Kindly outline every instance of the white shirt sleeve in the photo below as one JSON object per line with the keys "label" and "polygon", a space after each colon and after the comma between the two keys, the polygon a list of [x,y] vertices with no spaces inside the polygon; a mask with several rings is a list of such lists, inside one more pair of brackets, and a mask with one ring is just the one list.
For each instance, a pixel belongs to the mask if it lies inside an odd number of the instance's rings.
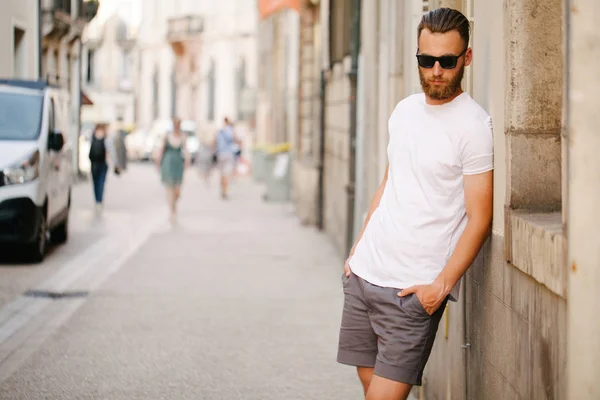
{"label": "white shirt sleeve", "polygon": [[463,175],[471,175],[483,173],[493,169],[494,144],[491,117],[481,123],[476,124],[465,132],[463,136],[460,150],[463,169]]}

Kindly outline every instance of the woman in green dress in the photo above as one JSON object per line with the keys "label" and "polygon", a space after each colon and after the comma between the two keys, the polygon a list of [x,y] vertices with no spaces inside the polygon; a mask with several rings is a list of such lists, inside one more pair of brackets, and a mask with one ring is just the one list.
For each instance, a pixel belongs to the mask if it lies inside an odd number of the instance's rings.
{"label": "woman in green dress", "polygon": [[186,148],[186,139],[180,128],[180,119],[173,118],[173,131],[167,134],[157,157],[157,166],[160,170],[161,174],[161,179],[167,190],[167,198],[169,206],[171,223],[175,223],[176,219],[177,202],[180,196],[184,170],[190,164],[190,158]]}

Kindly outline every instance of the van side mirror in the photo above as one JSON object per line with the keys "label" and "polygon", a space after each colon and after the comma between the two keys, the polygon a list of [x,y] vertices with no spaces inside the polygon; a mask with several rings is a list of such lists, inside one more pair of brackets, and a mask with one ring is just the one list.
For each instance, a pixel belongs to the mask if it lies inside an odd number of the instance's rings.
{"label": "van side mirror", "polygon": [[59,151],[63,148],[64,144],[64,138],[61,132],[50,132],[48,139],[48,147],[50,150]]}

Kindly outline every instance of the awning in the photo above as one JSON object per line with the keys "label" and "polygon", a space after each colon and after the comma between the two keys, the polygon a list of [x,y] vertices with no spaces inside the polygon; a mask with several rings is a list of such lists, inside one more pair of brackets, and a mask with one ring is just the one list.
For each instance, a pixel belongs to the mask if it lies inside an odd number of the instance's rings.
{"label": "awning", "polygon": [[88,96],[82,91],[81,92],[81,105],[92,105],[94,104]]}
{"label": "awning", "polygon": [[263,19],[276,12],[284,8],[288,8],[293,9],[297,11],[301,11],[301,6],[302,0],[258,0],[258,6],[259,10],[260,18]]}

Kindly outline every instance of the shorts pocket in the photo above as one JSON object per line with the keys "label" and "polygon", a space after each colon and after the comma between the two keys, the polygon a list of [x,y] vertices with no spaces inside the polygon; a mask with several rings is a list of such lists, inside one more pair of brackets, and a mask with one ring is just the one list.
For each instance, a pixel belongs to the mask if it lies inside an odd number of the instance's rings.
{"label": "shorts pocket", "polygon": [[345,286],[348,282],[350,278],[351,277],[347,276],[346,275],[345,271],[344,271],[341,276],[342,284]]}
{"label": "shorts pocket", "polygon": [[411,301],[414,305],[414,309],[421,314],[426,316],[431,317],[431,316],[424,308],[420,300],[417,295],[414,292],[411,296]]}

